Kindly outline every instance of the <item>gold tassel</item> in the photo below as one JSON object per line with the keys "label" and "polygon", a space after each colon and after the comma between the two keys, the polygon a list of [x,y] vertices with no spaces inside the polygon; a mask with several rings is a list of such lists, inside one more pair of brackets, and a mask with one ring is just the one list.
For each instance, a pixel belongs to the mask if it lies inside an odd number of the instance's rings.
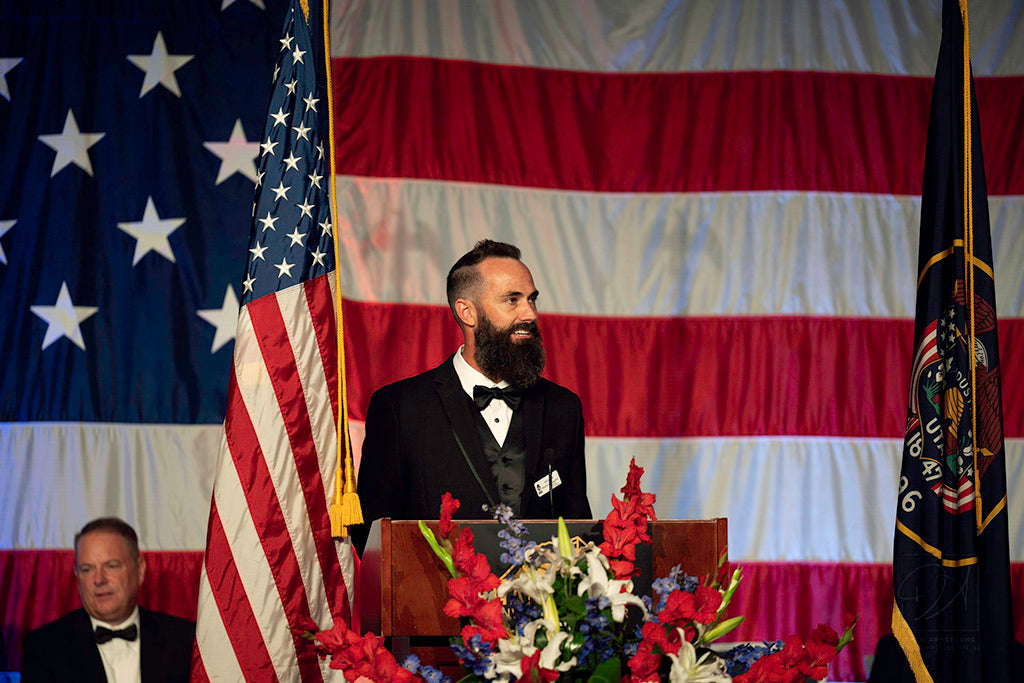
{"label": "gold tassel", "polygon": [[325,70],[327,77],[328,130],[330,179],[330,210],[334,232],[335,267],[334,272],[337,333],[339,421],[337,425],[338,465],[336,469],[333,501],[329,509],[332,537],[344,539],[349,535],[349,527],[363,523],[363,517],[355,483],[355,471],[348,430],[348,415],[344,339],[344,325],[340,271],[341,256],[338,235],[334,124],[334,103],[331,73],[329,18],[329,0],[323,0],[323,25],[325,52]]}

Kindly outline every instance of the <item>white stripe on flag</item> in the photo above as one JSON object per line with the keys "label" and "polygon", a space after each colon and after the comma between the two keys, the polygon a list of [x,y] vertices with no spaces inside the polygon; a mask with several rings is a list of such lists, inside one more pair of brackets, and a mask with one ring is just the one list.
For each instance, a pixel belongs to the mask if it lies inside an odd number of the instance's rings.
{"label": "white stripe on flag", "polygon": [[[338,176],[339,235],[345,254],[341,277],[344,296],[361,301],[443,305],[446,269],[477,240],[486,236],[519,245],[540,290],[541,311],[594,316],[767,315],[771,314],[914,318],[920,198],[883,195],[785,192],[680,194],[603,194],[473,184]],[[1024,259],[1024,197],[990,198],[996,272],[1015,272]],[[1024,285],[1008,282],[997,290],[997,307],[1001,317],[1024,317]],[[580,230],[552,230],[565,225],[581,226]]]}
{"label": "white stripe on flag", "polygon": [[233,647],[226,631],[216,602],[213,596],[205,566],[202,567],[200,578],[198,608],[198,620],[203,622],[205,628],[197,631],[197,643],[206,673],[212,683],[236,683],[244,681],[244,676],[234,655]]}
{"label": "white stripe on flag", "polygon": [[[311,614],[318,615],[327,602],[323,576],[312,533],[301,481],[292,456],[287,429],[273,387],[269,373],[253,331],[248,306],[240,314],[235,353],[235,360],[238,373],[238,389],[251,416],[256,433],[284,518],[306,592]],[[289,454],[284,457],[274,457],[270,454]],[[299,285],[290,289],[301,291],[303,286]],[[245,380],[241,377],[245,367]]]}
{"label": "white stripe on flag", "polygon": [[[369,57],[394,54],[561,69],[621,72],[790,69],[797,70],[872,72],[932,77],[938,46],[933,37],[941,33],[940,14],[934,2],[913,1],[825,3],[815,0],[730,0],[672,3],[655,2],[629,3],[629,11],[609,11],[609,6],[599,2],[429,2],[422,0],[399,3],[354,0],[333,4],[331,49],[334,56]],[[976,76],[1024,72],[1024,43],[1012,40],[1013,3],[983,2],[971,4],[971,43],[993,47],[972,54]],[[768,30],[764,27],[786,27],[782,30]]]}
{"label": "white stripe on flag", "polygon": [[227,453],[222,453],[220,468],[214,492],[214,499],[232,555],[235,559],[235,566],[280,682],[298,680],[294,644],[287,619],[276,584],[274,572],[268,562],[246,500],[244,491],[231,458]]}

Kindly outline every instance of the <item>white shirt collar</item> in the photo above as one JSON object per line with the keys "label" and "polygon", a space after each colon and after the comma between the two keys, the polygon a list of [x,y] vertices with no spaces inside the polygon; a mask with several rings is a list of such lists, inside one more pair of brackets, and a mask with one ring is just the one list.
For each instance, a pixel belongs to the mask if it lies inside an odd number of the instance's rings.
{"label": "white shirt collar", "polygon": [[463,356],[464,345],[458,349],[453,358],[453,365],[462,387],[467,395],[472,398],[474,386],[494,387],[495,386],[502,388],[510,386],[507,381],[503,381],[496,383],[487,377],[469,364]]}
{"label": "white shirt collar", "polygon": [[112,630],[120,630],[134,624],[139,628],[139,609],[137,604],[130,616],[125,620],[118,624],[111,624],[97,619],[90,615],[89,617],[94,631],[98,626],[102,626]]}

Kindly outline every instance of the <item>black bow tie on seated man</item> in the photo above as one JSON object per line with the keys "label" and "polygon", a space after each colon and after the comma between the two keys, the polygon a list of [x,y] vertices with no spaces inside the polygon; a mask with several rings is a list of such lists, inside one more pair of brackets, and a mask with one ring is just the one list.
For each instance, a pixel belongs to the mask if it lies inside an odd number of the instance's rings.
{"label": "black bow tie on seated man", "polygon": [[474,401],[478,409],[482,410],[489,404],[492,399],[498,399],[503,400],[513,411],[517,408],[521,400],[521,392],[517,390],[510,388],[503,389],[499,387],[487,387],[476,385],[473,389],[473,395]]}
{"label": "black bow tie on seated man", "polygon": [[99,644],[104,644],[115,638],[121,638],[127,641],[135,641],[138,635],[137,625],[133,624],[123,629],[112,630],[102,626],[95,627],[95,641]]}

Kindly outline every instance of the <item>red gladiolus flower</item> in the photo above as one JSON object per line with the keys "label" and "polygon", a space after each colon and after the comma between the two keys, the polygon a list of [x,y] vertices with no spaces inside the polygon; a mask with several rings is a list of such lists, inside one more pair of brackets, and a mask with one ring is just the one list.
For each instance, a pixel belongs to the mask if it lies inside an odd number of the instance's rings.
{"label": "red gladiolus flower", "polygon": [[635,458],[632,458],[629,467],[626,483],[620,490],[626,498],[630,498],[638,496],[641,492],[640,487],[640,480],[644,472],[643,468],[636,465]]}
{"label": "red gladiolus flower", "polygon": [[503,609],[501,601],[495,598],[478,605],[471,617],[474,624],[480,628],[480,633],[483,638],[493,644],[499,639],[508,637],[508,633],[503,620]]}
{"label": "red gladiolus flower", "polygon": [[452,553],[453,563],[456,569],[463,574],[468,573],[471,567],[471,563],[476,555],[474,545],[474,536],[471,528],[467,526],[462,528],[461,532],[456,538],[453,544]]}
{"label": "red gladiolus flower", "polygon": [[478,582],[469,577],[463,576],[448,580],[448,589],[451,597],[444,606],[444,613],[451,617],[456,618],[471,616],[474,612],[484,601],[481,597]]}
{"label": "red gladiolus flower", "polygon": [[630,670],[630,683],[645,683],[661,681],[658,675],[658,669],[661,663],[662,655],[654,653],[652,643],[641,642],[635,655],[628,660],[627,665]]}
{"label": "red gladiolus flower", "polygon": [[439,529],[441,537],[448,538],[451,534],[455,526],[452,520],[452,516],[461,505],[460,501],[452,496],[449,492],[445,492],[442,497],[439,525]]}
{"label": "red gladiolus flower", "polygon": [[559,679],[559,672],[542,668],[539,663],[541,651],[538,649],[534,654],[521,660],[521,676],[516,680],[526,683],[545,683]]}
{"label": "red gladiolus flower", "polygon": [[834,629],[825,624],[820,624],[812,633],[808,644],[815,643],[829,645],[835,648],[839,642],[839,636]]}

